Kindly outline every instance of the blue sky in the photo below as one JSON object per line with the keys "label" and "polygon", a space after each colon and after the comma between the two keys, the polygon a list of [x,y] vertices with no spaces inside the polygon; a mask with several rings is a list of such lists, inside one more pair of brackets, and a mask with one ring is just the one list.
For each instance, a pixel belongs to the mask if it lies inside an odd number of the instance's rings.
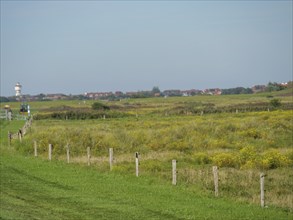
{"label": "blue sky", "polygon": [[250,87],[256,84],[266,84],[270,81],[282,82],[292,80],[292,1],[127,1],[1,1],[1,96],[15,95],[14,86],[18,81],[22,84],[24,94],[54,93],[79,94],[86,92],[111,91],[128,91],[149,90],[158,85],[161,90],[170,89],[181,89],[230,88],[239,86]]}

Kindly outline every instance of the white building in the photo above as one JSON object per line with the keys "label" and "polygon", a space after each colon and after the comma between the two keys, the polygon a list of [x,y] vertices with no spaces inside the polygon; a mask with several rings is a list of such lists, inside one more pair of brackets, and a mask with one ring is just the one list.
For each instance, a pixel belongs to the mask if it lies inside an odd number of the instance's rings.
{"label": "white building", "polygon": [[17,96],[21,96],[21,89],[22,87],[20,83],[18,82],[15,86],[16,97]]}

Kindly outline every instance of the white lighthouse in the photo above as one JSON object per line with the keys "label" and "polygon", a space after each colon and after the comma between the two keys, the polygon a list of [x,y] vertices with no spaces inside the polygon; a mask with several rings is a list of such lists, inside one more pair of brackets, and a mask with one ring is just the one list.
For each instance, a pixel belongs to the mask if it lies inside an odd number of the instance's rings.
{"label": "white lighthouse", "polygon": [[16,95],[17,97],[21,96],[21,89],[22,87],[20,83],[19,82],[15,85],[15,89]]}

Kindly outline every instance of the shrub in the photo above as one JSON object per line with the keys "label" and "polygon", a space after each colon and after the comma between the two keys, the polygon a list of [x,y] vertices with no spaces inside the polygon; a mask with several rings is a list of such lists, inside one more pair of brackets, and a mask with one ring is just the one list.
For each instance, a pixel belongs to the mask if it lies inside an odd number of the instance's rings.
{"label": "shrub", "polygon": [[94,102],[92,105],[92,109],[95,110],[110,110],[110,107],[102,103],[98,102]]}
{"label": "shrub", "polygon": [[211,159],[206,153],[200,152],[199,153],[195,153],[192,157],[194,160],[196,164],[200,164],[200,165],[204,164],[208,164],[211,163],[212,160]]}
{"label": "shrub", "polygon": [[234,155],[230,153],[222,153],[215,155],[212,159],[213,163],[218,166],[221,167],[236,167],[237,165],[237,160],[235,156],[236,155]]}
{"label": "shrub", "polygon": [[241,168],[246,168],[250,169],[256,167],[257,163],[256,164],[257,157],[257,153],[254,148],[255,147],[249,146],[247,146],[240,150],[238,157]]}
{"label": "shrub", "polygon": [[130,117],[131,115],[127,113],[115,111],[97,111],[85,109],[76,109],[78,110],[74,110],[62,112],[40,113],[34,115],[34,120],[52,119],[65,120],[63,119],[74,120],[97,119],[102,118],[105,116],[107,118],[117,118]]}
{"label": "shrub", "polygon": [[276,108],[281,106],[281,101],[278,99],[273,99],[270,101],[270,105]]}
{"label": "shrub", "polygon": [[240,133],[244,134],[243,135],[243,136],[252,138],[257,139],[263,138],[262,137],[262,135],[260,131],[255,128],[251,128],[249,129]]}
{"label": "shrub", "polygon": [[293,166],[293,150],[291,150],[284,155],[287,157],[289,161],[289,165],[292,166]]}
{"label": "shrub", "polygon": [[262,168],[267,169],[274,169],[279,167],[286,166],[290,165],[290,161],[289,158],[283,155],[279,152],[276,150],[270,150],[264,154],[261,162]]}
{"label": "shrub", "polygon": [[228,148],[230,147],[228,142],[226,140],[220,139],[217,139],[209,141],[209,147],[212,148],[224,148],[222,149]]}

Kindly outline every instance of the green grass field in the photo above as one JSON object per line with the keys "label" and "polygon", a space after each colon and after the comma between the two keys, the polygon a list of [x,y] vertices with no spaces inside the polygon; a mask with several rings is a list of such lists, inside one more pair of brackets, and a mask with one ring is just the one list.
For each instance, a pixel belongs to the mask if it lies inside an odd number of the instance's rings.
{"label": "green grass field", "polygon": [[203,195],[199,191],[191,190],[182,186],[173,186],[161,182],[151,177],[136,177],[132,175],[120,175],[116,173],[100,173],[95,168],[76,165],[69,165],[62,162],[50,162],[20,155],[13,150],[1,146],[1,178],[0,219],[79,219],[202,219],[289,219],[293,217],[292,213],[273,208],[262,208],[258,206],[210,196]]}
{"label": "green grass field", "polygon": [[90,146],[92,155],[91,164],[101,172],[107,172],[109,168],[108,157],[108,149],[113,147],[115,160],[114,171],[121,174],[134,174],[134,152],[140,152],[140,171],[142,176],[152,176],[169,183],[171,182],[170,167],[172,159],[178,160],[178,184],[199,188],[209,196],[213,193],[212,165],[220,166],[220,196],[251,203],[259,204],[259,173],[264,172],[269,176],[266,182],[267,192],[267,204],[293,210],[293,184],[291,170],[293,165],[292,134],[292,116],[291,111],[275,111],[271,112],[265,112],[230,114],[225,113],[200,116],[145,117],[98,120],[36,120],[30,132],[21,144],[15,141],[13,146],[25,155],[33,155],[33,141],[37,140],[39,155],[43,158],[48,158],[48,145],[53,143],[53,159],[66,161],[66,144],[70,144],[71,154],[71,163],[87,164],[86,150]]}
{"label": "green grass field", "polygon": [[[112,109],[104,120],[102,116],[108,111],[99,112],[99,119],[86,119],[88,114],[92,114],[91,106],[94,101],[51,101],[30,103],[33,114],[44,115],[52,114],[49,118],[44,117],[34,121],[32,127],[22,141],[14,140],[9,148],[7,138],[8,131],[16,133],[25,121],[1,121],[1,184],[0,219],[293,219],[293,168],[292,109],[292,91],[282,91],[276,93],[245,95],[178,97],[122,100],[113,102],[103,102]],[[259,172],[265,172],[265,196],[267,208],[260,208],[259,187]],[[213,164],[219,166],[219,198],[214,198],[212,168]],[[171,186],[171,159],[177,159],[178,181],[177,186]],[[135,178],[134,154],[137,150],[140,154],[140,176]],[[109,173],[108,151],[109,147],[114,148],[114,170]],[[66,120],[72,110],[85,115],[85,120],[73,120],[75,115]],[[281,100],[282,108],[271,108],[270,103],[272,97]],[[91,167],[87,166],[86,148],[91,147]],[[53,161],[48,161],[48,144],[53,144]],[[38,143],[38,158],[33,158],[33,141]],[[70,146],[70,164],[66,164],[66,143]],[[13,110],[17,111],[19,103],[10,103]],[[203,115],[199,114],[202,109],[206,111]]]}

